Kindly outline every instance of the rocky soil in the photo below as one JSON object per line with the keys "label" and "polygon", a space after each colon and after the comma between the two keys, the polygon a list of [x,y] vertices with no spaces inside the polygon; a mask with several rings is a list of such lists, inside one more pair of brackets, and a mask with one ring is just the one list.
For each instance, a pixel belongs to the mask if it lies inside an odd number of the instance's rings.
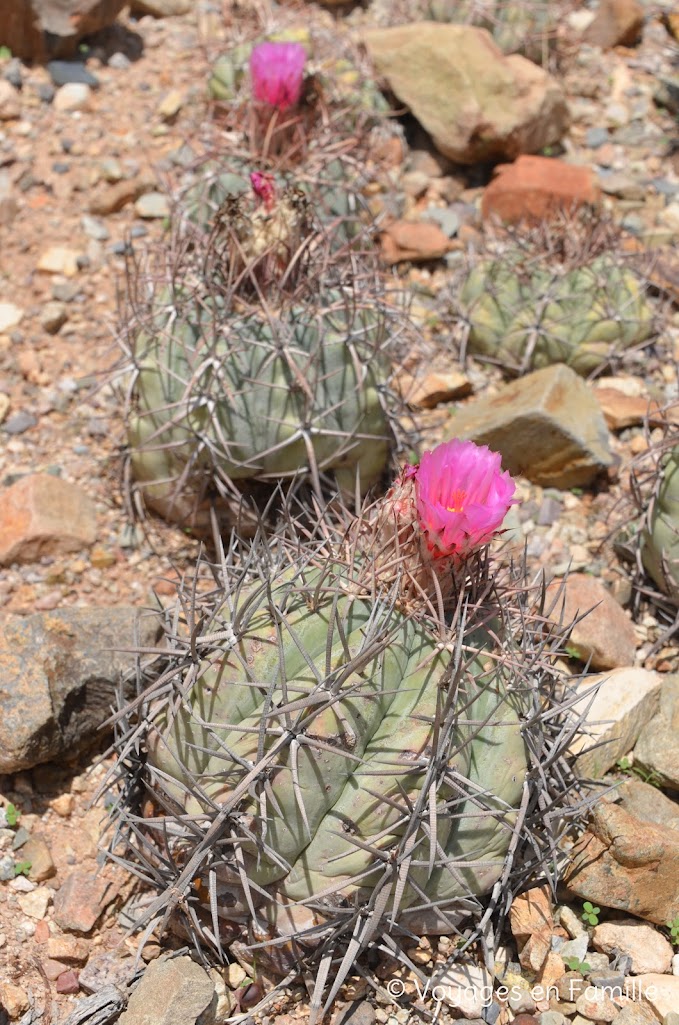
{"label": "rocky soil", "polygon": [[[450,999],[439,1010],[440,1020],[635,1025],[644,1022],[676,1025],[679,1006],[679,662],[674,614],[637,595],[610,534],[629,508],[629,468],[664,431],[677,433],[679,337],[679,162],[676,141],[679,46],[674,8],[623,0],[561,11],[557,46],[543,68],[520,57],[495,57],[506,90],[517,89],[509,130],[478,101],[490,125],[491,143],[459,128],[441,62],[432,62],[429,91],[418,68],[417,39],[406,61],[388,34],[427,14],[426,4],[284,5],[225,3],[168,4],[177,14],[158,18],[128,11],[80,47],[83,63],[42,65],[0,54],[0,603],[0,1022],[114,1021],[126,1002],[128,985],[151,964],[123,1022],[210,1024],[254,1005],[263,992],[238,963],[208,975],[186,956],[157,960],[182,943],[151,936],[136,962],[137,938],[129,935],[130,903],[143,898],[128,875],[99,854],[104,808],[93,801],[110,761],[101,729],[132,655],[107,653],[153,642],[153,622],[134,612],[173,599],[179,575],[197,559],[199,542],[157,518],[133,522],[121,483],[124,424],[110,369],[119,362],[119,304],[126,285],[126,255],[164,236],[172,190],[187,153],[219,148],[227,160],[230,142],[206,86],[215,60],[239,42],[285,26],[311,32],[320,65],[332,67],[332,51],[355,54],[362,76],[372,67],[395,107],[413,112],[383,131],[384,151],[371,150],[364,168],[366,198],[378,220],[384,272],[405,286],[427,358],[408,360],[408,396],[429,445],[456,434],[496,447],[517,480],[522,504],[511,513],[509,538],[558,584],[569,570],[565,619],[594,607],[571,635],[571,668],[605,680],[588,715],[605,747],[579,754],[583,774],[625,781],[613,799],[599,803],[587,832],[575,842],[565,884],[556,897],[539,887],[516,901],[502,956],[520,996],[486,1006]],[[612,364],[582,377],[560,362],[510,380],[500,367],[459,351],[466,334],[459,293],[466,266],[504,242],[493,217],[546,219],[555,199],[565,207],[591,203],[610,227],[613,247],[643,271],[653,331]],[[406,1007],[356,980],[346,987],[337,1020],[358,1025],[407,1022]],[[300,985],[274,997],[257,1021],[292,1023],[308,1016],[308,994]],[[412,958],[427,973],[444,962],[453,944],[447,937],[421,940]],[[620,980],[632,995],[613,1000],[591,990]],[[537,984],[560,987],[550,1001],[532,992]],[[632,991],[633,980],[655,988],[652,998]],[[493,178],[494,164],[519,157],[510,169]],[[69,1019],[88,995],[100,1003]],[[443,39],[441,26],[431,31],[430,49]],[[490,980],[473,974],[477,995]],[[549,166],[521,154],[541,152]],[[451,969],[448,987],[462,983]]]}

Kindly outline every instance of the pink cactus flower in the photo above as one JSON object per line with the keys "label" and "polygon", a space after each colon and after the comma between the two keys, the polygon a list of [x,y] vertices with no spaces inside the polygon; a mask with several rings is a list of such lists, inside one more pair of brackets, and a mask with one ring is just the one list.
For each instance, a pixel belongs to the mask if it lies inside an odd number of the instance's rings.
{"label": "pink cactus flower", "polygon": [[257,101],[267,103],[283,111],[296,104],[299,100],[301,94],[306,56],[305,48],[300,43],[273,42],[264,42],[254,47],[250,57],[250,71],[254,96]]}
{"label": "pink cactus flower", "polygon": [[515,483],[509,473],[501,470],[501,456],[485,446],[480,446],[470,441],[455,439],[424,453],[415,476],[416,509],[420,527],[425,535],[427,546],[434,558],[453,557],[464,557],[491,540],[502,523],[509,508],[514,502]]}
{"label": "pink cactus flower", "polygon": [[250,174],[250,182],[254,193],[258,201],[263,204],[266,211],[270,212],[273,208],[275,200],[275,181],[273,175],[263,172],[255,171]]}

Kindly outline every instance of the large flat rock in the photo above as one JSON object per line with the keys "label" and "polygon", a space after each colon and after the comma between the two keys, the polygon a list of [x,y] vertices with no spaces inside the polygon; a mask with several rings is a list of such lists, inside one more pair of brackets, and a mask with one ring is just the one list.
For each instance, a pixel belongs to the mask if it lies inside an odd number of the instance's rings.
{"label": "large flat rock", "polygon": [[465,25],[419,22],[388,28],[369,30],[362,37],[378,73],[384,77],[398,100],[405,104],[431,136],[438,150],[455,162],[467,164],[501,158],[514,159],[521,153],[535,153],[560,140],[568,126],[569,114],[561,85],[537,65],[518,55],[505,56],[485,29]]}
{"label": "large flat rock", "polygon": [[446,438],[460,437],[485,445],[501,454],[503,468],[514,474],[522,474],[534,483],[563,489],[589,484],[613,462],[606,423],[599,405],[589,386],[570,368],[562,363],[529,374],[505,386],[497,394],[475,400],[454,416],[446,429]]}

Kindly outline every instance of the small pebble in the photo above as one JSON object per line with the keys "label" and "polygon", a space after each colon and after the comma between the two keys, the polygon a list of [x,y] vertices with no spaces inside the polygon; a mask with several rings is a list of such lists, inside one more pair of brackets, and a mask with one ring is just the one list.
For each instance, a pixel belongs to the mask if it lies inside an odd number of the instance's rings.
{"label": "small pebble", "polygon": [[92,88],[98,88],[100,84],[96,76],[89,72],[83,63],[77,61],[53,60],[47,63],[46,67],[55,86],[63,86],[67,84],[84,84]]}
{"label": "small pebble", "polygon": [[155,191],[146,193],[140,197],[135,203],[135,211],[138,216],[145,219],[161,219],[169,216],[170,211],[167,197],[161,193]]}
{"label": "small pebble", "polygon": [[85,83],[75,82],[64,84],[59,88],[54,98],[54,109],[61,112],[70,112],[84,110],[89,106],[91,95],[91,87]]}
{"label": "small pebble", "polygon": [[4,423],[1,429],[6,433],[12,435],[18,435],[23,433],[33,427],[38,423],[37,419],[31,414],[25,411],[21,411],[10,417]]}

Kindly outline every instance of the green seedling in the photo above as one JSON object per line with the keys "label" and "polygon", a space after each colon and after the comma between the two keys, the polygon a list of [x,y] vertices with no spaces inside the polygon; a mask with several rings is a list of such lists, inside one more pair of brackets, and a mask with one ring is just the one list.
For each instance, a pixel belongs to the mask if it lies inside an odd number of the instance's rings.
{"label": "green seedling", "polygon": [[679,946],[679,914],[674,919],[667,923],[668,930],[669,928],[672,945]]}
{"label": "green seedling", "polygon": [[623,756],[616,761],[616,767],[622,772],[628,775],[634,775],[642,781],[657,788],[661,786],[661,777],[655,770],[645,771],[640,767],[633,764],[627,756]]}
{"label": "green seedling", "polygon": [[589,901],[585,901],[583,904],[583,910],[582,919],[590,925],[595,926],[599,924],[599,916],[601,909],[595,906]]}
{"label": "green seedling", "polygon": [[29,861],[21,861],[15,863],[14,867],[14,871],[15,877],[21,875],[28,876],[28,875],[33,864]]}
{"label": "green seedling", "polygon": [[574,956],[563,959],[564,963],[570,971],[577,971],[584,975],[585,972],[589,971],[591,966],[585,961],[580,961],[580,959]]}
{"label": "green seedling", "polygon": [[12,803],[9,803],[5,809],[5,819],[7,826],[12,827],[16,826],[17,824],[20,813]]}

